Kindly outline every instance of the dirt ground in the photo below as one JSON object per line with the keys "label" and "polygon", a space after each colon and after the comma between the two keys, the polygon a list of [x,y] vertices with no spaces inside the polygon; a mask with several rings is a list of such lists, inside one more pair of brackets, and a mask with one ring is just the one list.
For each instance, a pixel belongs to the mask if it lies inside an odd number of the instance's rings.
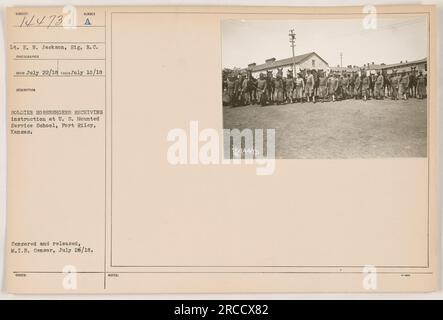
{"label": "dirt ground", "polygon": [[260,129],[272,128],[276,129],[276,158],[366,158],[389,157],[427,157],[427,113],[426,100],[410,99],[406,101],[394,101],[386,99],[365,101],[359,100],[349,100],[334,102],[293,104],[265,106],[223,107],[224,128],[231,129]]}

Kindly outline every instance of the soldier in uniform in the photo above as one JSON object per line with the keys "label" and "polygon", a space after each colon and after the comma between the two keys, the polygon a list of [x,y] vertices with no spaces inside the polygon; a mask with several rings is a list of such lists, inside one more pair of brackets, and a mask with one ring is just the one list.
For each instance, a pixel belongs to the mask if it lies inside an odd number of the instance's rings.
{"label": "soldier in uniform", "polygon": [[355,72],[351,72],[353,73],[349,74],[349,83],[348,88],[349,98],[353,98],[354,96],[354,95],[355,77]]}
{"label": "soldier in uniform", "polygon": [[349,90],[348,92],[349,86],[349,79],[347,74],[345,73],[343,76],[341,83],[342,95],[342,99],[347,99],[349,96]]}
{"label": "soldier in uniform", "polygon": [[370,95],[373,99],[375,96],[375,84],[377,77],[375,71],[371,71],[369,82],[370,90]]}
{"label": "soldier in uniform", "polygon": [[400,79],[399,90],[399,96],[402,98],[400,99],[406,100],[408,99],[409,81],[409,76],[408,72],[403,72],[403,73]]}
{"label": "soldier in uniform", "polygon": [[370,76],[366,76],[366,74],[363,74],[362,81],[362,93],[363,99],[364,101],[368,100],[368,99],[370,95]]}
{"label": "soldier in uniform", "polygon": [[264,106],[266,105],[267,97],[266,98],[267,92],[267,80],[264,74],[265,73],[260,73],[259,78],[257,82],[256,98],[258,103],[262,106]]}
{"label": "soldier in uniform", "polygon": [[361,77],[358,73],[355,75],[354,82],[354,98],[357,99],[361,99],[361,88],[362,80],[361,82]]}
{"label": "soldier in uniform", "polygon": [[302,78],[301,73],[298,73],[295,82],[295,88],[293,92],[293,97],[296,101],[297,102],[303,102],[304,91],[305,87],[304,79]]}
{"label": "soldier in uniform", "polygon": [[376,78],[374,86],[374,98],[378,100],[383,99],[384,95],[384,80],[383,76],[381,72],[379,72]]}
{"label": "soldier in uniform", "polygon": [[390,79],[391,77],[385,72],[383,72],[382,75],[383,75],[384,83],[384,90],[385,97],[387,97],[391,96],[391,86]]}
{"label": "soldier in uniform", "polygon": [[253,76],[251,72],[248,72],[248,85],[249,99],[252,105],[255,105],[257,102],[256,98],[257,84],[257,79]]}
{"label": "soldier in uniform", "polygon": [[327,78],[324,72],[320,72],[319,79],[318,93],[318,97],[321,101],[322,103],[327,97]]}
{"label": "soldier in uniform", "polygon": [[319,71],[317,70],[313,70],[312,72],[314,79],[313,99],[313,100],[315,104],[318,95],[319,81]]}
{"label": "soldier in uniform", "polygon": [[393,100],[397,100],[399,97],[398,90],[399,92],[399,77],[396,70],[393,70],[393,71],[392,75],[390,79],[391,95],[391,99]]}
{"label": "soldier in uniform", "polygon": [[278,105],[284,102],[284,82],[282,78],[282,73],[283,72],[279,71],[276,76],[275,80],[274,81],[274,103],[275,101]]}
{"label": "soldier in uniform", "polygon": [[230,98],[227,91],[227,81],[228,83],[227,75],[225,71],[223,71],[222,74],[222,96],[223,106],[225,106],[229,105],[230,101]]}
{"label": "soldier in uniform", "polygon": [[423,99],[426,95],[427,78],[423,75],[422,71],[420,71],[418,77],[416,78],[417,86],[417,98],[419,99]]}
{"label": "soldier in uniform", "polygon": [[228,77],[226,86],[227,90],[227,94],[229,102],[229,103],[231,106],[235,106],[236,104],[236,99],[238,87],[238,82],[234,73],[231,73]]}
{"label": "soldier in uniform", "polygon": [[343,92],[342,88],[343,82],[343,72],[340,72],[338,75],[337,80],[338,78],[338,87],[336,92],[337,100],[342,100],[343,98]]}
{"label": "soldier in uniform", "polygon": [[294,82],[292,70],[288,70],[286,79],[285,80],[285,100],[290,103],[294,102],[293,101],[293,96]]}
{"label": "soldier in uniform", "polygon": [[408,84],[409,89],[408,92],[411,97],[416,97],[417,93],[417,84],[415,72],[415,69],[413,69],[409,74],[409,86]]}
{"label": "soldier in uniform", "polygon": [[306,82],[305,89],[306,98],[309,103],[312,97],[314,103],[315,103],[314,88],[315,80],[313,75],[311,71],[309,70],[307,70]]}
{"label": "soldier in uniform", "polygon": [[330,100],[334,102],[336,101],[336,94],[338,86],[338,80],[337,75],[335,75],[331,73],[327,81],[327,89],[328,95]]}
{"label": "soldier in uniform", "polygon": [[250,101],[250,96],[248,82],[249,81],[247,76],[245,74],[241,74],[240,78],[239,83],[240,90],[239,95],[240,105],[249,105]]}
{"label": "soldier in uniform", "polygon": [[269,71],[268,69],[266,78],[267,80],[267,91],[266,96],[269,103],[271,104],[273,103],[275,86],[273,73],[270,69]]}

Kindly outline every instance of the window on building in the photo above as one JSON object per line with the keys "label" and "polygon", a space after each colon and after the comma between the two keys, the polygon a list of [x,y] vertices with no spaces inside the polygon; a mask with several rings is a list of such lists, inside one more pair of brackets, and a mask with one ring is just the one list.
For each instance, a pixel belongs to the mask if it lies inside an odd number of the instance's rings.
{"label": "window on building", "polygon": [[312,67],[315,67],[315,59],[312,59]]}

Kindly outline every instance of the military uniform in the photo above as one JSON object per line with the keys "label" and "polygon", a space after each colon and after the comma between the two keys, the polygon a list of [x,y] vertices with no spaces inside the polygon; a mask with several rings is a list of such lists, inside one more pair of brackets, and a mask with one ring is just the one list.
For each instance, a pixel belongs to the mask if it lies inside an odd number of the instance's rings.
{"label": "military uniform", "polygon": [[354,95],[355,78],[354,73],[353,72],[349,77],[349,81],[348,90],[349,96],[351,99]]}
{"label": "military uniform", "polygon": [[408,93],[410,93],[410,96],[415,97],[416,97],[417,93],[417,80],[415,75],[412,71],[409,75]]}
{"label": "military uniform", "polygon": [[420,74],[417,78],[416,80],[417,82],[417,98],[423,99],[426,95],[427,94],[426,89],[427,79],[425,75]]}
{"label": "military uniform", "polygon": [[304,86],[304,82],[303,78],[299,77],[297,77],[295,81],[295,88],[293,92],[293,98],[298,100],[299,99],[303,99],[305,84]]}
{"label": "military uniform", "polygon": [[250,97],[249,93],[248,80],[246,77],[242,77],[240,80],[240,98],[241,104],[246,105],[248,105],[250,102]]}
{"label": "military uniform", "polygon": [[234,77],[230,77],[227,81],[227,90],[228,102],[232,107],[235,103],[238,87],[238,81]]}
{"label": "military uniform", "polygon": [[274,101],[279,104],[283,102],[284,100],[284,84],[283,80],[280,76],[276,76],[278,77],[274,80]]}
{"label": "military uniform", "polygon": [[392,74],[394,75],[390,78],[391,92],[391,99],[396,100],[398,99],[399,83],[399,79],[400,79],[398,75],[396,74]]}
{"label": "military uniform", "polygon": [[257,83],[257,79],[255,79],[250,73],[248,83],[248,90],[251,104],[256,104],[256,97]]}
{"label": "military uniform", "polygon": [[291,102],[292,103],[293,92],[294,88],[294,81],[293,77],[288,75],[288,76],[285,80],[285,99]]}
{"label": "military uniform", "polygon": [[313,96],[314,88],[314,84],[315,80],[313,75],[311,73],[307,75],[306,81],[305,92],[306,96],[308,99],[308,100],[310,99],[308,98]]}
{"label": "military uniform", "polygon": [[377,79],[377,75],[375,74],[371,74],[370,77],[369,81],[370,91],[370,95],[373,97],[375,97],[375,83]]}
{"label": "military uniform", "polygon": [[342,94],[342,98],[345,99],[350,95],[349,92],[348,88],[349,86],[349,78],[346,76],[344,76],[341,82]]}
{"label": "military uniform", "polygon": [[362,94],[365,100],[369,97],[370,93],[370,78],[367,76],[362,79]]}
{"label": "military uniform", "polygon": [[327,86],[328,96],[334,101],[335,101],[338,85],[338,79],[335,77],[331,75],[328,79],[327,82]]}
{"label": "military uniform", "polygon": [[259,102],[263,107],[266,103],[267,97],[266,98],[267,88],[267,81],[262,74],[259,79],[257,81],[257,88],[256,95],[258,104]]}
{"label": "military uniform", "polygon": [[361,87],[362,83],[361,78],[359,75],[357,75],[354,81],[354,96],[357,100],[358,99],[361,97]]}
{"label": "military uniform", "polygon": [[382,74],[379,74],[375,80],[374,93],[375,98],[378,99],[382,98],[384,95],[384,79]]}
{"label": "military uniform", "polygon": [[274,96],[275,85],[274,78],[272,71],[267,71],[267,77],[266,75],[267,83],[267,90],[266,94],[267,100],[271,103],[273,102]]}
{"label": "military uniform", "polygon": [[319,81],[318,95],[320,99],[324,99],[327,98],[327,80],[326,76],[322,76],[324,75],[320,76]]}
{"label": "military uniform", "polygon": [[409,88],[409,76],[406,72],[400,79],[399,90],[399,96],[406,100]]}

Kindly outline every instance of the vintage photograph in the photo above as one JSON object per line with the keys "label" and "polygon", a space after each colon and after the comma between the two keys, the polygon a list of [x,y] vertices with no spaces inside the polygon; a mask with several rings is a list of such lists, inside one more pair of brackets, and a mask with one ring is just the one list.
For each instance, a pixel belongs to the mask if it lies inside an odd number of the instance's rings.
{"label": "vintage photograph", "polygon": [[291,159],[413,157],[427,157],[427,120],[428,24],[426,15],[402,15],[383,17],[379,15],[371,25],[359,18],[280,20],[226,20],[222,22],[222,68],[223,129],[275,129],[275,158]]}

